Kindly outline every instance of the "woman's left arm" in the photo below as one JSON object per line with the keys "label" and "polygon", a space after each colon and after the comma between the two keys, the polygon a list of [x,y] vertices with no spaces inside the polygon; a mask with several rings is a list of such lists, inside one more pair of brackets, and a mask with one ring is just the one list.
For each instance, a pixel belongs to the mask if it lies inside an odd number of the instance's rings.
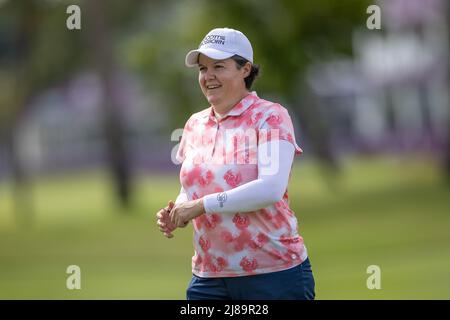
{"label": "woman's left arm", "polygon": [[[295,151],[295,147],[291,142],[284,140],[277,140],[264,143],[258,147],[258,169],[259,175],[257,179],[227,191],[219,193],[213,193],[196,200],[188,201],[176,205],[170,214],[171,221],[179,227],[184,227],[192,219],[204,213],[224,213],[247,212],[254,211],[268,206],[281,200],[288,184],[290,172],[292,165]],[[272,150],[270,158],[267,155],[267,149]],[[278,153],[273,151],[277,149]]]}
{"label": "woman's left arm", "polygon": [[[232,212],[230,213],[254,211],[268,206],[281,200],[287,188],[295,151],[294,145],[290,142],[285,140],[269,141],[264,149],[261,145],[258,148],[258,170],[259,174],[258,179],[249,182],[225,192],[211,194],[203,197],[203,203],[206,214],[214,212],[223,213]],[[278,150],[279,152],[269,157],[266,155],[267,147],[271,150]]]}

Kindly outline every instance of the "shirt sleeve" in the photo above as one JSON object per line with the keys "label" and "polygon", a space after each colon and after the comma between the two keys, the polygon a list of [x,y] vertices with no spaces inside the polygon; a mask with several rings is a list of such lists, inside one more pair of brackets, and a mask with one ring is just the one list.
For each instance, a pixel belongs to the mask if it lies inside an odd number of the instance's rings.
{"label": "shirt sleeve", "polygon": [[188,201],[188,197],[186,192],[184,188],[182,187],[181,186],[180,192],[176,199],[175,204],[183,203],[184,202]]}
{"label": "shirt sleeve", "polygon": [[189,133],[191,130],[190,122],[191,118],[189,118],[186,122],[182,133],[181,140],[178,147],[175,157],[178,162],[181,163],[185,160],[186,154],[187,142]]}
{"label": "shirt sleeve", "polygon": [[267,114],[259,129],[259,145],[270,141],[285,140],[289,142],[294,146],[296,155],[302,154],[303,152],[296,142],[294,129],[292,121],[287,109],[282,106],[278,104],[274,104],[267,113]]}
{"label": "shirt sleeve", "polygon": [[202,198],[206,214],[214,212],[219,213],[249,212],[261,209],[273,204],[281,200],[287,188],[295,151],[293,144],[288,141],[273,141],[265,143],[269,149],[278,148],[280,152],[271,152],[270,163],[270,169],[267,169],[267,164],[262,160],[267,160],[264,148],[258,148],[258,179],[249,182],[225,192],[210,194]]}

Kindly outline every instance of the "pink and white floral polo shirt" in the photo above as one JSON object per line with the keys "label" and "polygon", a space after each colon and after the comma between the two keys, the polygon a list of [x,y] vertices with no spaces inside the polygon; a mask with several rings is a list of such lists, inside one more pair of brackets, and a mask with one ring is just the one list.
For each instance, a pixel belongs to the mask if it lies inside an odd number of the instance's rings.
{"label": "pink and white floral polo shirt", "polygon": [[[187,194],[188,200],[194,200],[210,194],[229,190],[258,178],[258,165],[256,160],[257,148],[261,143],[275,139],[287,140],[293,144],[297,154],[303,153],[296,143],[292,121],[286,109],[279,104],[261,99],[257,96],[256,92],[252,92],[235,105],[225,118],[218,121],[214,115],[214,110],[210,107],[192,115],[186,123],[176,157],[182,164],[180,172],[180,181]],[[244,276],[279,271],[293,267],[304,261],[307,257],[306,247],[297,230],[297,220],[293,211],[289,208],[288,191],[286,190],[281,200],[274,204],[253,212],[215,213],[203,214],[193,220],[195,253],[192,259],[192,272],[199,277],[225,277]],[[247,130],[255,130],[258,143],[251,145],[246,139],[242,139],[242,134]],[[257,134],[263,130],[277,131],[277,135],[270,134],[262,135]]]}

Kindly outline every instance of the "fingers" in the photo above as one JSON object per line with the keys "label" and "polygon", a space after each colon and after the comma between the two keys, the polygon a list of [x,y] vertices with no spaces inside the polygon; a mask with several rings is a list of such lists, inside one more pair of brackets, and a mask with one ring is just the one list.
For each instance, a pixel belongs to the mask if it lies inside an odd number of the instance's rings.
{"label": "fingers", "polygon": [[168,238],[172,238],[173,236],[173,234],[169,232],[165,232],[162,234]]}
{"label": "fingers", "polygon": [[156,223],[159,229],[164,232],[165,231],[170,231],[170,232],[174,230],[175,229],[174,227],[169,225],[165,222],[161,220],[157,220],[157,223]]}
{"label": "fingers", "polygon": [[158,228],[163,234],[164,236],[168,238],[172,238],[173,236],[172,232],[173,230],[167,227],[167,225],[163,222],[159,220],[157,222]]}
{"label": "fingers", "polygon": [[165,220],[169,219],[169,215],[171,210],[170,211],[169,207],[167,207],[162,209],[156,214],[156,218],[160,220]]}
{"label": "fingers", "polygon": [[165,226],[165,224],[161,223],[159,223],[158,226],[159,230],[163,233],[163,235],[169,238],[172,238],[173,237],[172,232],[173,230],[170,229]]}
{"label": "fingers", "polygon": [[168,203],[168,205],[160,210],[158,212],[156,215],[157,218],[160,219],[164,216],[162,215],[169,213],[174,206],[174,203],[171,199]]}
{"label": "fingers", "polygon": [[162,232],[165,237],[169,238],[173,237],[172,231],[178,227],[182,227],[182,228],[186,227],[189,221],[185,222],[183,221],[177,212],[175,204],[172,200],[168,200],[168,205],[164,208],[158,211],[156,215],[158,229]]}
{"label": "fingers", "polygon": [[156,218],[159,219],[163,219],[165,215],[166,215],[170,212],[166,209],[168,208],[164,208],[160,210],[159,210],[156,215]]}
{"label": "fingers", "polygon": [[157,224],[159,231],[161,231],[165,237],[169,238],[173,238],[174,237],[172,233],[172,232],[176,227],[177,226],[172,223],[171,224],[170,215],[171,211],[174,205],[173,201],[169,201],[168,206],[162,209],[156,214],[157,220]]}
{"label": "fingers", "polygon": [[157,225],[160,229],[162,228],[167,229],[166,224],[160,220],[157,220]]}
{"label": "fingers", "polygon": [[[173,236],[172,231],[175,229],[170,228],[163,222],[159,220],[157,222],[158,229],[163,233],[164,237],[165,236],[168,238],[172,238]],[[185,227],[190,223],[188,222],[184,222],[180,221],[179,224],[177,224],[175,228],[178,227],[184,228]]]}

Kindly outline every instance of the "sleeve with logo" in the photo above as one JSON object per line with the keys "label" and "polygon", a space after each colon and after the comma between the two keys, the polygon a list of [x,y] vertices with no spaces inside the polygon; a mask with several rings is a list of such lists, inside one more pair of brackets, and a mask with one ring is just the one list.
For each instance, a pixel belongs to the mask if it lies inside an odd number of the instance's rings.
{"label": "sleeve with logo", "polygon": [[258,153],[258,165],[259,171],[258,178],[226,192],[209,194],[203,197],[203,202],[206,213],[225,213],[248,212],[261,209],[280,201],[287,187],[295,151],[293,145],[287,141],[276,141],[267,143],[270,149],[279,148],[278,155],[270,158],[271,165],[277,170],[268,171],[263,168],[262,159],[267,156],[262,147]]}

